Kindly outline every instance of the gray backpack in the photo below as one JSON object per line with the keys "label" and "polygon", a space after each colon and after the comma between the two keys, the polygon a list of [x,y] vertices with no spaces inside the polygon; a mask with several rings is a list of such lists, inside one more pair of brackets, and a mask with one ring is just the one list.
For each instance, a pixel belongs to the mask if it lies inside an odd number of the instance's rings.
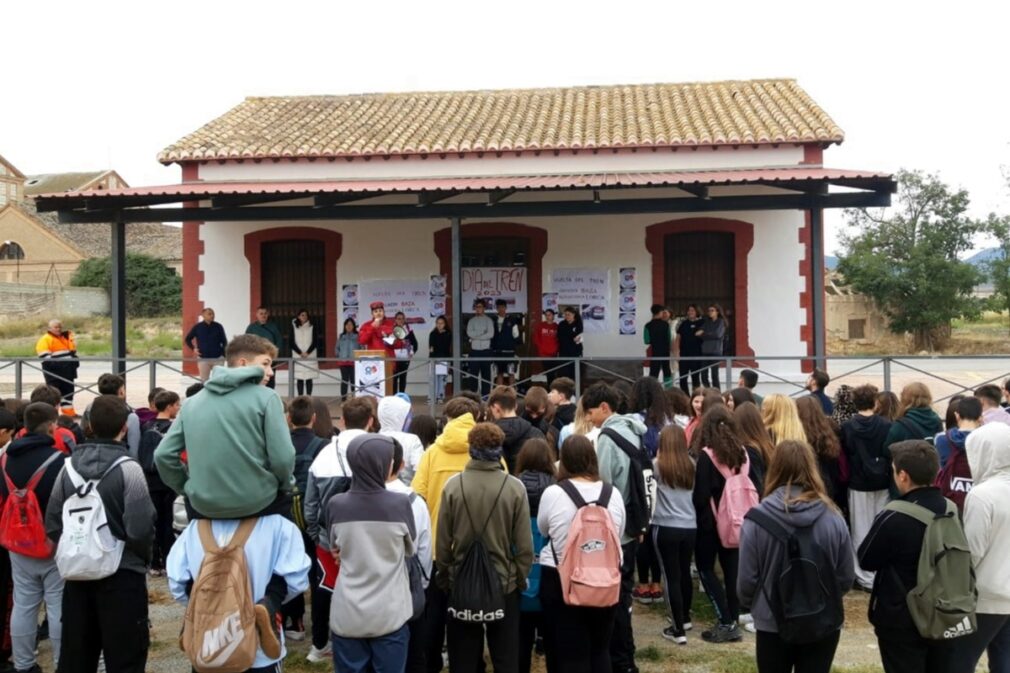
{"label": "gray backpack", "polygon": [[917,572],[917,585],[907,593],[907,603],[913,621],[923,639],[950,640],[975,633],[977,593],[970,551],[958,514],[957,506],[948,499],[945,513],[938,515],[926,508],[914,503],[899,500],[889,502],[885,508],[916,519],[926,526]]}

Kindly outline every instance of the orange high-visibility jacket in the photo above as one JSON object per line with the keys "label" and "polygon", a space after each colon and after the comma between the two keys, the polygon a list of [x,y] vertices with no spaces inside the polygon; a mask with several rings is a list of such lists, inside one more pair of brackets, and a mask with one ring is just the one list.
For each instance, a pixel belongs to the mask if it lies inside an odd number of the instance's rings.
{"label": "orange high-visibility jacket", "polygon": [[73,334],[70,332],[63,332],[59,337],[47,331],[38,341],[36,345],[36,351],[38,356],[43,360],[52,359],[76,357],[76,346]]}

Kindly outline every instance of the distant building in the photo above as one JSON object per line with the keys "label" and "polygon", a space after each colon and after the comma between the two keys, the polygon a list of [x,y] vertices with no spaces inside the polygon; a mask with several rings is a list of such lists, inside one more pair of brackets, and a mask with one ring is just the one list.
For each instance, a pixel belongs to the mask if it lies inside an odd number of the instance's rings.
{"label": "distant building", "polygon": [[[62,224],[53,213],[37,213],[32,200],[35,194],[87,190],[114,190],[128,187],[127,183],[113,170],[83,173],[67,173],[26,176],[0,155],[0,282],[65,286],[82,261],[91,258],[109,256],[111,245],[109,226],[100,224]],[[180,274],[182,270],[181,228],[158,224],[143,224],[130,228],[127,234],[127,249],[131,252],[140,252],[162,259]]]}
{"label": "distant building", "polygon": [[826,317],[826,329],[829,338],[845,341],[875,341],[889,332],[889,324],[887,318],[873,300],[868,296],[855,292],[851,286],[846,285],[842,276],[835,271],[825,270]]}

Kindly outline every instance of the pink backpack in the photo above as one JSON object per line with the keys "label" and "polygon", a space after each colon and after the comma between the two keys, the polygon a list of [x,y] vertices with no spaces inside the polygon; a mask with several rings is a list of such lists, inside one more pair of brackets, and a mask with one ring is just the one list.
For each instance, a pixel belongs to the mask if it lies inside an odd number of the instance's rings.
{"label": "pink backpack", "polygon": [[578,507],[569,529],[564,549],[564,559],[559,563],[552,543],[552,552],[560,577],[564,602],[571,606],[610,607],[616,605],[619,599],[621,555],[620,539],[607,507],[613,492],[612,485],[603,484],[600,496],[594,503],[586,503],[577,489],[570,481],[564,480],[558,484]]}
{"label": "pink backpack", "polygon": [[718,535],[721,543],[727,549],[739,548],[740,533],[744,518],[748,511],[759,504],[759,494],[749,476],[749,457],[744,449],[744,463],[736,474],[718,462],[712,450],[707,447],[703,449],[719,472],[725,478],[725,486],[718,505],[712,500],[712,508],[715,516]]}

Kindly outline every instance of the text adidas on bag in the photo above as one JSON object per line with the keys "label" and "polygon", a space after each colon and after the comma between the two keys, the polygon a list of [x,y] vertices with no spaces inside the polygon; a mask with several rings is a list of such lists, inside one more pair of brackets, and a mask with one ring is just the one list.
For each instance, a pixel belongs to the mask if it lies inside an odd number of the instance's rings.
{"label": "text adidas on bag", "polygon": [[474,622],[489,622],[501,620],[505,618],[505,611],[502,609],[487,612],[467,609],[459,610],[450,607],[448,610],[448,615],[453,618],[461,621]]}
{"label": "text adidas on bag", "polygon": [[205,631],[200,656],[200,667],[211,668],[220,667],[238,647],[246,635],[241,623],[240,613],[236,611],[224,617],[219,625]]}
{"label": "text adidas on bag", "polygon": [[944,631],[943,636],[945,640],[954,639],[969,635],[974,633],[970,618],[966,617],[956,625]]}

